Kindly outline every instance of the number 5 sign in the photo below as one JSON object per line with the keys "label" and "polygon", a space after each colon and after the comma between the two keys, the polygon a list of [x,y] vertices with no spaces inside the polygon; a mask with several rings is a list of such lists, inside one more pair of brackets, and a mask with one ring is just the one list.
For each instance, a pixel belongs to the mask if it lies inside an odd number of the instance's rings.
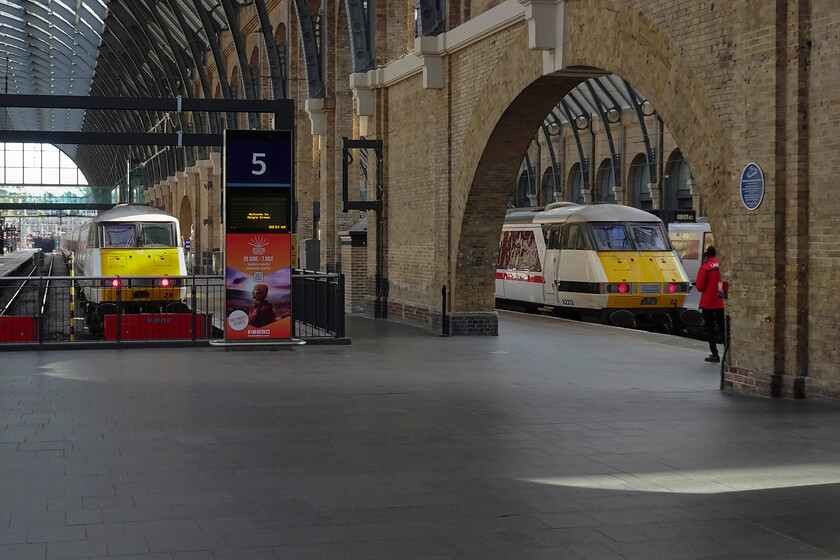
{"label": "number 5 sign", "polygon": [[291,131],[265,131],[225,130],[225,183],[227,187],[290,187],[292,182],[292,144]]}

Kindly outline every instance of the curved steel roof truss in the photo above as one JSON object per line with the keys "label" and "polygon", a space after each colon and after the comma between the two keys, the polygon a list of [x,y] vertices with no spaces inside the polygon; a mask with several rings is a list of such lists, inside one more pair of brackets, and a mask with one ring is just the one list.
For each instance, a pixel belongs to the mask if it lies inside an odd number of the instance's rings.
{"label": "curved steel roof truss", "polygon": [[[0,52],[5,53],[5,61],[0,57],[0,87],[3,93],[43,96],[81,96],[171,98],[178,96],[213,98],[217,78],[222,98],[233,99],[221,46],[221,34],[231,33],[240,70],[237,98],[254,100],[260,97],[259,84],[254,83],[238,19],[242,2],[229,0],[0,0]],[[7,128],[22,131],[90,132],[189,131],[217,133],[222,127],[221,114],[196,112],[190,120],[185,113],[168,110],[49,108],[31,106],[8,112]],[[80,145],[62,146],[92,184],[114,184],[125,179],[126,161],[143,161],[145,179],[158,181],[207,154],[205,149],[146,146]],[[278,49],[265,0],[253,0],[269,70],[273,99],[285,98],[287,89],[284,62]],[[312,97],[323,97],[324,87],[317,21],[308,11],[304,13],[304,38]],[[257,113],[248,113],[250,128],[260,127]],[[211,78],[205,67],[212,59],[218,72]],[[227,112],[228,126],[236,127],[235,113]]]}

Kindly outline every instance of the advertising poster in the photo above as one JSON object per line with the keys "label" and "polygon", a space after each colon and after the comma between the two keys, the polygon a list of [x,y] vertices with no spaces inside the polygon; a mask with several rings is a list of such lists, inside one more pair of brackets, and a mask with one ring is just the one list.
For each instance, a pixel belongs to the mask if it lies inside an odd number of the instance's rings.
{"label": "advertising poster", "polygon": [[229,233],[226,238],[226,339],[249,340],[291,338],[291,235],[275,233]]}

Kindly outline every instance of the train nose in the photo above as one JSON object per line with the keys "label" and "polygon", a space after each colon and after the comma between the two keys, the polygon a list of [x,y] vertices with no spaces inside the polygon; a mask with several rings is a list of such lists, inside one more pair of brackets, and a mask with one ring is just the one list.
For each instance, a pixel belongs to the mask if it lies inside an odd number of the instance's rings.
{"label": "train nose", "polygon": [[609,316],[609,320],[613,325],[626,328],[631,328],[635,327],[635,320],[634,316],[630,311],[624,310],[615,310]]}

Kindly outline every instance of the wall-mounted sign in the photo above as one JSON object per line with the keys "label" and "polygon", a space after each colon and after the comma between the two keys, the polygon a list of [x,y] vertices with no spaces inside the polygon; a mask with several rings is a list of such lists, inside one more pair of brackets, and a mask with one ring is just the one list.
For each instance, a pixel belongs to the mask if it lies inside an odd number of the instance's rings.
{"label": "wall-mounted sign", "polygon": [[765,182],[762,170],[756,163],[748,163],[741,174],[740,187],[741,199],[746,208],[750,210],[755,210],[761,203],[763,199],[765,191]]}
{"label": "wall-mounted sign", "polygon": [[226,130],[224,144],[226,300],[226,340],[291,339],[291,268],[291,240],[293,196],[292,187],[292,131],[262,131]]}

